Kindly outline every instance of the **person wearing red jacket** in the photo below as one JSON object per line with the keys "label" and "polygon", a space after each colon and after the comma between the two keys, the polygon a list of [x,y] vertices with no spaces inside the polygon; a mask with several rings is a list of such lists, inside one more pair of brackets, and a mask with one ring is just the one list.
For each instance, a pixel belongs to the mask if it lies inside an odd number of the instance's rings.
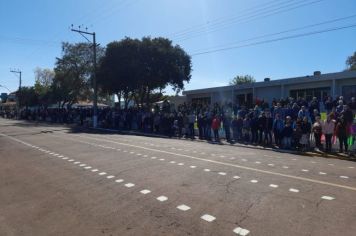
{"label": "person wearing red jacket", "polygon": [[216,142],[220,142],[219,135],[219,131],[221,123],[220,119],[219,119],[218,115],[215,115],[212,121],[211,127],[213,130],[214,134],[214,138]]}

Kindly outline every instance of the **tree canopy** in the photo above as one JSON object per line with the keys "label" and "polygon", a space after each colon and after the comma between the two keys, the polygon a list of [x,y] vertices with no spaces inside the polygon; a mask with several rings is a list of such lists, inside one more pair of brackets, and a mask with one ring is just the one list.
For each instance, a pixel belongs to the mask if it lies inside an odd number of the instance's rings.
{"label": "tree canopy", "polygon": [[[91,80],[93,72],[93,56],[92,45],[87,43],[76,43],[78,44],[62,43],[62,57],[56,59],[55,69],[54,70],[55,74],[52,85],[52,90],[53,100],[59,103],[62,108],[65,104],[70,105],[79,100],[87,100],[91,99]],[[104,49],[100,47],[97,47],[97,56],[99,57],[103,55]]]}
{"label": "tree canopy", "polygon": [[106,52],[99,64],[98,79],[98,83],[101,89],[110,93],[117,94],[119,98],[124,98],[125,102],[130,98],[135,100],[136,104],[150,103],[150,95],[156,90],[161,90],[170,84],[177,93],[184,88],[184,82],[189,82],[191,78],[191,57],[178,45],[173,46],[170,40],[163,38],[153,38],[145,37],[140,40],[136,39],[126,38],[120,41],[116,41],[112,42],[107,45]]}
{"label": "tree canopy", "polygon": [[249,75],[247,75],[241,76],[239,75],[235,77],[229,82],[229,85],[239,85],[251,83],[257,82],[256,81],[253,76]]}
{"label": "tree canopy", "polygon": [[347,69],[348,70],[356,70],[356,50],[353,55],[348,57],[346,61]]}

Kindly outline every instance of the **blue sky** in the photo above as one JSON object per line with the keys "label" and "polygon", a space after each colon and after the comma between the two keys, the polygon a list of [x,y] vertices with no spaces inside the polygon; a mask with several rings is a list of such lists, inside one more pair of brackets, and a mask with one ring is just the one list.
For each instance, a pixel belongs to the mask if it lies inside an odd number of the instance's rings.
{"label": "blue sky", "polygon": [[[61,41],[78,42],[84,41],[81,36],[69,30],[71,24],[88,26],[89,30],[96,31],[98,44],[104,45],[114,40],[119,40],[126,36],[134,38],[163,36],[172,39],[175,44],[179,44],[190,54],[207,51],[221,45],[230,45],[238,41],[349,16],[356,15],[356,0],[191,0],[75,0],[30,0],[0,0],[0,84],[14,91],[18,85],[17,77],[9,72],[11,67],[23,70],[23,86],[34,85],[34,71],[36,67],[53,68],[56,57],[61,55]],[[356,27],[347,29],[304,37],[194,56],[192,57],[193,69],[191,82],[185,86],[189,89],[226,85],[236,75],[251,74],[259,81],[266,77],[275,79],[312,74],[316,69],[325,73],[345,70],[345,59],[356,50]],[[250,43],[308,32],[343,26],[356,24],[356,16],[345,20],[270,37],[263,37],[258,40],[247,41],[243,44]],[[0,92],[7,92],[4,88],[0,87]]]}

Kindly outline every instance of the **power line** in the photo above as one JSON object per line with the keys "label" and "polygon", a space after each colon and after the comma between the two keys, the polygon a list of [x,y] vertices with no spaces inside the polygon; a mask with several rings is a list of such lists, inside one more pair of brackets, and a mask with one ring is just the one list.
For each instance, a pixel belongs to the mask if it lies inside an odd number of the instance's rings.
{"label": "power line", "polygon": [[[228,28],[232,25],[239,23],[246,23],[250,22],[254,20],[261,19],[271,16],[286,12],[303,7],[318,3],[326,0],[318,0],[310,2],[305,3],[305,0],[304,1],[300,1],[295,3],[290,4],[279,7],[246,17],[242,18],[237,18],[229,22],[222,24],[217,25],[214,27],[209,28],[208,30],[204,29],[194,32],[188,34],[177,38],[175,40],[179,41],[183,41],[204,35],[223,30],[224,29]],[[295,5],[298,4],[300,5]]]}
{"label": "power line", "polygon": [[280,41],[297,38],[304,37],[312,35],[341,30],[356,27],[356,23],[351,25],[331,28],[323,30],[315,31],[304,33],[288,36],[273,39],[261,41],[243,45],[237,46],[228,47],[219,49],[201,52],[196,53],[191,55],[191,56],[195,56],[207,54],[224,51],[241,48],[253,46],[257,45],[270,43]]}
{"label": "power line", "polygon": [[328,24],[346,20],[351,19],[356,17],[356,14],[348,16],[339,18],[338,18],[326,21],[308,25],[300,27],[290,29],[281,31],[274,33],[266,34],[250,38],[233,42],[232,43],[224,44],[212,47],[199,50],[199,51],[212,50],[216,48],[219,48],[228,46],[235,45],[239,43],[247,42],[252,41],[258,39],[279,35],[292,32],[301,30],[318,26]]}
{"label": "power line", "polygon": [[[214,24],[218,22],[225,21],[229,18],[225,17],[220,17],[218,18],[217,18],[207,22],[207,23],[198,24],[187,28],[167,35],[169,37],[174,37],[179,36],[188,32],[189,31],[202,28],[203,27],[205,27],[211,24]],[[256,8],[265,6],[270,4],[271,3],[275,3],[282,0],[273,0],[275,1],[270,1],[261,5],[259,5],[242,10],[244,11],[239,11],[239,14],[253,10],[257,9]],[[230,17],[230,18],[234,17],[236,17],[236,15],[234,15]],[[289,1],[293,1],[295,0],[291,0]]]}

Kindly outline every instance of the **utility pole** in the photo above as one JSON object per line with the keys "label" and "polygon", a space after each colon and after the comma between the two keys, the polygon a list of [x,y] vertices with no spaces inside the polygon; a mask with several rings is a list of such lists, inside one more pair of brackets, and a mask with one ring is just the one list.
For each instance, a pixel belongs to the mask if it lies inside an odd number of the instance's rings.
{"label": "utility pole", "polygon": [[[96,58],[96,50],[97,46],[96,41],[96,36],[95,32],[88,32],[86,27],[84,32],[79,25],[78,29],[73,29],[73,24],[71,30],[71,31],[76,32],[80,34],[89,42],[93,44],[92,47],[93,45],[93,76],[92,74],[93,84],[94,95],[93,98],[93,127],[96,128],[97,126],[98,111],[97,106],[97,90],[96,71],[96,63],[97,65]],[[91,41],[84,35],[91,35],[93,39]]]}
{"label": "utility pole", "polygon": [[19,75],[19,83],[18,96],[16,96],[17,105],[16,103],[17,109],[17,116],[19,119],[20,115],[20,100],[21,92],[22,76],[22,71],[18,69],[15,70],[11,69],[10,72],[14,73]]}

